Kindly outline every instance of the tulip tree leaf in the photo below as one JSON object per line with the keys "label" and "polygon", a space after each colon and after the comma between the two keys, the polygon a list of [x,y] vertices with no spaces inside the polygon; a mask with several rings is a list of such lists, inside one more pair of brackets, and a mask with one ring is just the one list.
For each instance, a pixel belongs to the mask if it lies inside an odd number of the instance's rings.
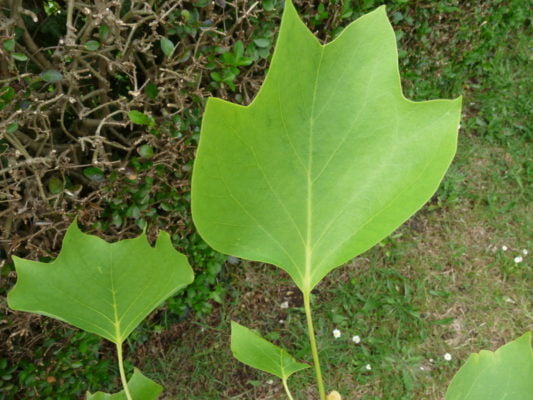
{"label": "tulip tree leaf", "polygon": [[95,333],[116,344],[121,344],[145,317],[171,295],[193,281],[193,273],[185,256],[176,251],[172,245],[169,234],[161,231],[154,247],[150,246],[144,234],[132,239],[123,240],[115,243],[109,243],[95,236],[85,234],[80,231],[75,220],[68,229],[63,242],[62,249],[56,260],[47,264],[13,257],[18,278],[15,286],[8,295],[8,304],[12,309],[40,314],[61,320],[89,332]]}
{"label": "tulip tree leaf", "polygon": [[[132,396],[133,400],[156,400],[163,389],[163,387],[146,377],[137,369],[135,369],[133,374],[128,383],[128,387]],[[93,394],[87,392],[86,400],[128,400],[124,391],[119,392],[114,394],[109,394],[101,392],[97,392]]]}
{"label": "tulip tree leaf", "polygon": [[287,271],[302,291],[309,292],[329,271],[365,251],[386,237],[421,207],[435,192],[456,151],[461,99],[411,102],[402,95],[395,36],[383,6],[353,22],[331,43],[321,45],[299,18],[293,4],[287,0],[275,51],[265,82],[251,105],[245,107],[215,98],[209,98],[204,114],[192,185],[192,208],[194,221],[201,236],[218,251],[242,258],[274,264]]}
{"label": "tulip tree leaf", "polygon": [[233,354],[240,362],[257,369],[267,372],[276,376],[285,381],[292,374],[298,371],[309,367],[309,365],[298,362],[285,350],[267,341],[249,329],[237,323],[232,321],[231,326],[231,349]]}
{"label": "tulip tree leaf", "polygon": [[467,361],[461,368],[454,377],[448,388],[445,399],[449,400],[531,400],[533,395],[533,353],[531,345],[532,333],[528,332],[519,338],[502,346],[494,352],[483,350],[478,353],[471,354]]}

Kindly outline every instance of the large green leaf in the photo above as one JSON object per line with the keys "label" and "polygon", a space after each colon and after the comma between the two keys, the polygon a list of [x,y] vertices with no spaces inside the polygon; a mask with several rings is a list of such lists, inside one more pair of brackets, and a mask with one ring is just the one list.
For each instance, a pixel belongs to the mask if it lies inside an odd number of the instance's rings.
{"label": "large green leaf", "polygon": [[531,346],[531,331],[519,338],[501,347],[494,352],[483,350],[479,353],[471,354],[467,361],[454,377],[446,393],[445,400],[533,400],[533,354]]}
{"label": "large green leaf", "polygon": [[267,341],[249,329],[237,323],[232,321],[231,326],[231,349],[234,356],[243,363],[254,368],[270,373],[284,380],[294,373],[298,371],[309,367],[309,365],[298,362],[285,350]]}
{"label": "large green leaf", "polygon": [[[146,377],[137,369],[135,369],[134,373],[128,382],[128,387],[133,399],[134,400],[156,400],[163,389],[163,387]],[[87,392],[86,400],[127,400],[127,397],[124,391],[119,392],[114,394],[110,394],[102,392],[97,392],[93,394]]]}
{"label": "large green leaf", "polygon": [[413,102],[402,97],[395,36],[383,7],[360,18],[347,27],[338,38],[326,45],[321,45],[299,18],[291,2],[287,0],[275,52],[265,82],[252,104],[245,107],[214,98],[209,99],[204,116],[192,184],[192,210],[195,223],[202,237],[218,251],[243,258],[275,264],[287,271],[303,292],[309,292],[329,271],[368,249],[388,235],[421,207],[436,190],[455,153],[460,112],[461,99]]}
{"label": "large green leaf", "polygon": [[48,264],[13,257],[18,279],[16,285],[8,295],[8,304],[12,309],[31,312],[48,316],[67,322],[82,329],[99,335],[120,345],[146,316],[172,294],[193,281],[193,272],[187,261],[186,257],[175,250],[167,233],[161,232],[153,249],[149,244],[144,234],[132,239],[123,240],[115,243],[109,243],[95,236],[81,233],[75,220],[66,233],[61,251],[56,260]]}

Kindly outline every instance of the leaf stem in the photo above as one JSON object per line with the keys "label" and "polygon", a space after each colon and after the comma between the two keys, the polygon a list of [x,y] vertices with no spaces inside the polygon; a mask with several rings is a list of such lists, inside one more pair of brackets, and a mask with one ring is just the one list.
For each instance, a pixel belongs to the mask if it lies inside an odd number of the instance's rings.
{"label": "leaf stem", "polygon": [[311,348],[315,370],[316,379],[319,392],[320,400],[326,400],[325,390],[323,381],[318,353],[315,336],[312,318],[310,302],[310,292],[303,292],[304,305],[306,316],[307,322],[308,332]]}
{"label": "leaf stem", "polygon": [[290,400],[294,400],[290,391],[287,384],[287,378],[283,379],[282,380],[283,386],[287,395],[289,399]]}
{"label": "leaf stem", "polygon": [[124,368],[123,359],[122,344],[116,343],[117,355],[119,367],[119,370],[122,383],[127,400],[133,400],[129,390]]}

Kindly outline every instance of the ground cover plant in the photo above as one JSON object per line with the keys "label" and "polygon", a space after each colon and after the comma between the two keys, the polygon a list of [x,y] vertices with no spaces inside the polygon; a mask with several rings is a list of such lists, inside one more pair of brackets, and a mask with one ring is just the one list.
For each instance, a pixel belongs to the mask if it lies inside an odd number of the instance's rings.
{"label": "ground cover plant", "polygon": [[[313,292],[317,330],[325,374],[334,386],[353,397],[370,398],[441,398],[453,372],[470,351],[496,348],[528,329],[531,309],[526,282],[531,278],[528,255],[523,253],[529,246],[530,199],[528,165],[531,155],[527,143],[531,82],[526,71],[528,47],[528,8],[522,1],[471,3],[442,1],[429,8],[414,2],[388,1],[388,11],[400,44],[400,62],[406,95],[419,100],[467,94],[458,155],[440,190],[420,215],[343,270],[335,270]],[[54,258],[62,235],[78,207],[84,208],[80,218],[89,231],[113,240],[137,234],[136,220],[149,218],[148,236],[154,238],[155,226],[167,227],[169,218],[187,220],[187,178],[202,101],[208,93],[247,104],[263,77],[281,7],[280,2],[265,2],[254,5],[239,0],[204,4],[185,2],[166,15],[167,9],[148,9],[134,34],[131,48],[158,55],[160,39],[144,29],[155,18],[178,49],[169,58],[179,73],[168,87],[180,88],[179,76],[191,90],[169,92],[156,76],[165,66],[156,55],[153,69],[159,92],[154,100],[141,93],[136,108],[154,117],[161,134],[156,141],[147,131],[149,126],[112,127],[132,143],[144,134],[154,152],[153,158],[140,158],[135,146],[131,153],[103,145],[111,160],[120,152],[124,163],[98,165],[105,179],[101,184],[73,171],[86,169],[92,154],[89,146],[69,162],[49,160],[47,165],[37,169],[47,189],[50,175],[59,174],[84,187],[74,200],[64,192],[47,194],[46,201],[35,195],[33,164],[17,163],[16,153],[9,143],[2,142],[2,192],[15,194],[0,203],[2,224],[0,239],[5,254]],[[261,399],[283,397],[283,387],[270,383],[269,377],[233,362],[227,344],[231,318],[262,331],[302,360],[309,350],[302,334],[302,304],[285,275],[256,264],[243,269],[233,267],[222,275],[228,295],[214,294],[223,304],[210,303],[218,312],[210,317],[179,322],[167,306],[154,314],[130,337],[127,357],[152,378],[165,383],[168,395],[199,399],[245,397]],[[98,338],[43,319],[6,311],[4,299],[0,330],[2,340],[0,396],[46,397],[66,400],[90,387],[97,391],[119,374],[106,354],[114,354]],[[79,143],[52,132],[45,124],[26,123],[24,119],[50,113],[54,129],[56,107],[37,105],[57,97],[47,86],[32,85],[37,113],[15,114],[21,99],[9,103],[1,115],[18,116],[20,137],[30,156],[47,154],[49,140],[79,150]],[[380,5],[382,1],[346,2],[296,2],[308,26],[324,40],[334,38],[344,24]],[[38,24],[22,12],[26,27],[41,54],[66,76],[73,63],[58,64],[57,51],[73,52],[79,47],[61,47],[58,34],[39,35],[40,26],[66,18],[66,4],[59,3],[50,17],[38,8],[46,3],[23,4],[38,15]],[[27,75],[16,79],[17,73],[39,75],[33,62],[15,62],[0,44],[2,78],[8,76],[17,96],[24,93]],[[180,139],[168,139],[166,128],[157,123],[168,105],[182,100]],[[170,194],[161,165],[176,163],[185,166]],[[191,237],[196,269],[212,256],[200,239]],[[133,84],[133,74],[125,74],[105,89],[114,101],[118,89]],[[8,257],[2,269],[2,297],[15,280]],[[312,369],[293,376],[295,386],[307,387],[312,379]],[[248,66],[225,65],[224,51],[239,56]],[[218,79],[212,68],[232,76],[235,92]],[[110,51],[109,45],[83,55],[93,67],[101,51]],[[181,246],[185,237],[184,226],[172,228],[174,243]],[[111,36],[117,44],[128,37],[128,27],[123,25],[120,38],[113,27]],[[117,7],[112,4],[106,22],[119,22]],[[83,3],[75,2],[74,16],[79,28]],[[190,60],[177,62],[183,49],[192,49]],[[123,67],[136,65],[135,51],[120,56],[132,62]],[[206,302],[187,295],[186,300],[202,309]],[[6,38],[12,38],[14,25],[1,25]],[[179,207],[169,208],[168,195],[180,198]],[[115,140],[106,126],[100,133],[108,140]],[[193,291],[210,295],[202,282]],[[95,17],[99,13],[94,4],[85,4]],[[187,23],[178,17],[186,11],[192,14]],[[274,335],[283,325],[289,336]],[[167,150],[182,140],[178,153]],[[209,271],[220,270],[220,262],[214,262]],[[119,217],[125,222],[119,229],[114,226]],[[176,310],[188,309],[177,299]],[[25,42],[17,38],[18,53]],[[192,355],[186,349],[203,348]],[[136,11],[127,18],[142,18]],[[187,92],[198,97],[188,102]],[[16,194],[10,182],[19,183]],[[157,45],[143,48],[147,40]],[[72,134],[82,133],[72,124]],[[106,80],[113,75],[99,71]],[[190,43],[199,43],[196,53]],[[212,43],[224,43],[218,50]],[[214,281],[211,272],[205,282]],[[152,200],[145,209],[145,198]],[[187,379],[187,386],[177,384]]]}

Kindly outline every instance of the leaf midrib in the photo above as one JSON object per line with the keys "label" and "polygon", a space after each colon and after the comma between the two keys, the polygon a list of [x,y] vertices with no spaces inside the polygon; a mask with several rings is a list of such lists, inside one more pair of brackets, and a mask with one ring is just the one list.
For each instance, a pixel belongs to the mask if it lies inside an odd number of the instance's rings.
{"label": "leaf midrib", "polygon": [[304,280],[302,290],[305,294],[311,292],[311,282],[312,272],[311,274],[313,252],[312,245],[312,229],[313,195],[313,180],[312,176],[313,158],[313,143],[315,116],[315,110],[317,93],[321,67],[323,59],[325,46],[320,46],[320,56],[317,67],[312,97],[309,130],[308,158],[307,169],[307,185],[306,224],[305,259]]}
{"label": "leaf midrib", "polygon": [[120,324],[120,319],[118,315],[118,304],[116,298],[116,292],[113,274],[113,253],[111,248],[110,251],[110,264],[109,268],[110,274],[110,279],[112,299],[113,316],[114,320],[113,324],[115,329],[115,343],[120,344],[123,342],[121,335]]}

